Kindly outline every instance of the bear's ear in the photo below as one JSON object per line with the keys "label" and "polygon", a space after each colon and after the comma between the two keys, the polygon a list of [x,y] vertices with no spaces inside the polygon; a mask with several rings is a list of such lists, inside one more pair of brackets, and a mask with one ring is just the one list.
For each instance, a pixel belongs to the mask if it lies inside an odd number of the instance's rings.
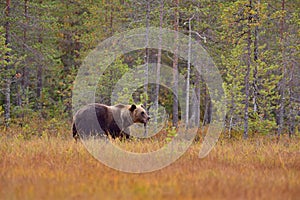
{"label": "bear's ear", "polygon": [[134,105],[131,105],[130,109],[128,110],[132,112],[136,109],[136,105],[132,104]]}
{"label": "bear's ear", "polygon": [[145,108],[144,104],[141,104],[140,106],[145,109]]}

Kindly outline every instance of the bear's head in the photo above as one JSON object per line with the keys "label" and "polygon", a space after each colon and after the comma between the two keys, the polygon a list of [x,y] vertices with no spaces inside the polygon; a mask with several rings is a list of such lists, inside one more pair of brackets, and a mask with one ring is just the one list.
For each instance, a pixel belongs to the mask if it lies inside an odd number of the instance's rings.
{"label": "bear's head", "polygon": [[145,126],[147,123],[150,119],[150,118],[147,113],[143,105],[131,105],[131,108],[130,106],[129,110],[132,114],[132,119],[134,123],[143,123]]}

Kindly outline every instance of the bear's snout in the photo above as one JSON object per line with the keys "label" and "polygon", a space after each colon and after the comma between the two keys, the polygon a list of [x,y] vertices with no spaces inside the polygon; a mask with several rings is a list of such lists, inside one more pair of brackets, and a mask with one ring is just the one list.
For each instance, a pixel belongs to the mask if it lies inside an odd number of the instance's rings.
{"label": "bear's snout", "polygon": [[147,115],[145,122],[144,122],[146,125],[151,118],[148,116]]}
{"label": "bear's snout", "polygon": [[144,123],[143,121],[144,125],[145,126],[146,126],[148,122],[151,118],[148,116],[144,119]]}
{"label": "bear's snout", "polygon": [[142,122],[142,124],[143,122],[145,126],[151,118],[147,115],[143,117]]}

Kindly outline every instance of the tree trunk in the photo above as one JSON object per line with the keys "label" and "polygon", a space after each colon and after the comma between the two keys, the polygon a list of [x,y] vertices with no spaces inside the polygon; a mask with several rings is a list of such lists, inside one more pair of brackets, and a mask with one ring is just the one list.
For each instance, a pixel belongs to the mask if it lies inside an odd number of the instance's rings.
{"label": "tree trunk", "polygon": [[41,97],[43,85],[42,82],[43,78],[42,80],[43,72],[43,65],[41,63],[38,65],[37,72],[37,83],[36,88],[37,86],[36,90],[37,102],[37,108],[40,109],[41,109]]}
{"label": "tree trunk", "polygon": [[282,58],[282,79],[280,85],[280,101],[279,116],[279,120],[277,136],[277,140],[279,141],[281,135],[283,130],[284,122],[284,113],[285,95],[286,77],[286,62],[285,57],[284,32],[285,18],[284,20],[285,4],[285,0],[282,0],[282,14],[280,32],[280,39]]}
{"label": "tree trunk", "polygon": [[231,102],[230,105],[231,103],[230,107],[231,106],[229,113],[230,119],[229,125],[228,136],[230,139],[232,136],[231,132],[233,125],[233,117],[234,113],[235,103],[234,95],[232,93],[231,96]]}
{"label": "tree trunk", "polygon": [[9,46],[11,42],[10,26],[10,14],[11,0],[6,0],[6,7],[5,12],[7,19],[7,20],[5,24],[5,28],[6,32],[5,36],[6,38],[5,44]]}
{"label": "tree trunk", "polygon": [[[244,118],[244,129],[243,138],[246,139],[248,138],[248,132],[249,126],[248,128],[249,114],[249,106],[250,88],[250,80],[251,60],[251,45],[252,41],[251,36],[251,30],[252,14],[249,14],[248,20],[248,24],[247,43],[247,60],[246,74],[244,79],[245,89],[245,99]],[[252,0],[249,1],[249,3],[252,10]]]}
{"label": "tree trunk", "polygon": [[178,42],[179,34],[178,36],[179,24],[179,10],[178,12],[179,6],[179,0],[174,0],[174,1],[176,7],[174,10],[174,23],[175,39],[174,43],[175,43],[174,51],[173,64],[173,84],[174,82],[173,89],[173,120],[172,118],[173,127],[178,127]]}
{"label": "tree trunk", "polygon": [[161,0],[160,3],[160,28],[159,37],[158,52],[157,63],[156,76],[156,80],[155,97],[155,103],[154,101],[155,112],[154,117],[155,131],[156,133],[157,127],[157,121],[158,111],[159,103],[158,105],[159,100],[159,96],[160,80],[161,59],[162,55],[162,49],[161,45],[162,41],[162,28],[163,24],[164,6],[164,0]]}
{"label": "tree trunk", "polygon": [[[149,28],[149,24],[150,6],[150,1],[148,0],[147,2],[146,19],[146,41],[145,58],[145,65],[144,74],[145,78],[144,85],[144,96],[143,103],[145,107],[146,108],[147,108],[148,92],[148,79],[149,65],[148,67],[149,61]],[[147,137],[148,133],[147,127],[145,125],[145,129],[144,136]]]}
{"label": "tree trunk", "polygon": [[191,57],[191,30],[191,21],[194,17],[194,16],[190,18],[188,24],[189,22],[189,38],[188,51],[188,55],[187,72],[186,89],[186,109],[185,124],[185,128],[188,129],[189,123],[189,107],[190,85],[190,79]]}
{"label": "tree trunk", "polygon": [[[36,89],[36,97],[37,97],[36,101],[37,109],[41,109],[41,98],[43,86],[43,62],[41,62],[38,64],[36,78],[37,78]],[[43,40],[42,36],[43,35],[39,34],[38,43],[39,43],[41,47],[42,46]],[[41,0],[39,2],[42,6],[43,1]]]}
{"label": "tree trunk", "polygon": [[[11,78],[9,73],[7,73],[7,76],[5,82],[5,88],[4,92],[5,98],[4,105],[5,103],[4,110],[4,114],[5,126],[8,127],[9,127],[10,117],[10,112],[11,102],[10,100],[11,92],[10,88],[11,84]],[[10,24],[10,10],[11,2],[10,0],[6,0],[6,8],[5,12],[6,14],[7,20],[5,24],[5,32],[6,30],[5,37],[5,45],[9,47],[11,43]],[[11,68],[10,63],[10,53],[7,53],[7,54],[6,62],[8,63],[6,67],[6,70],[9,72]]]}
{"label": "tree trunk", "polygon": [[37,87],[36,91],[37,99],[37,108],[40,109],[41,109],[41,100],[42,86],[43,88],[42,83],[42,76],[43,68],[41,64],[39,66],[38,64],[37,75]]}
{"label": "tree trunk", "polygon": [[149,29],[149,24],[150,6],[150,1],[147,1],[146,18],[146,36],[145,41],[146,39],[145,50],[145,65],[144,74],[145,78],[144,85],[144,94],[146,98],[145,98],[143,103],[146,108],[147,103],[148,85],[148,80],[149,62]]}
{"label": "tree trunk", "polygon": [[[195,113],[195,126],[199,128],[200,127],[200,123],[201,113],[200,114],[201,108],[201,74],[202,72],[195,69],[195,97],[196,95],[195,104],[194,102],[195,107],[193,109]],[[196,21],[199,23],[201,23],[200,16],[198,15],[196,15]],[[201,8],[201,4],[199,0],[197,3],[197,7]],[[201,68],[198,69],[201,70]]]}
{"label": "tree trunk", "polygon": [[4,96],[5,94],[5,101],[4,112],[5,126],[8,127],[9,127],[10,119],[10,111],[11,103],[10,99],[11,93],[10,87],[11,85],[11,81],[8,79],[7,79],[5,84],[5,88],[4,92],[5,90]]}
{"label": "tree trunk", "polygon": [[295,78],[294,76],[295,70],[295,63],[294,65],[293,63],[292,68],[290,71],[290,79],[289,77],[290,82],[288,86],[289,88],[289,102],[290,100],[289,109],[288,125],[289,129],[289,138],[293,138],[291,137],[295,134],[295,130],[296,112],[297,112],[296,103],[294,99],[293,98],[294,94],[292,88],[295,87],[294,82],[293,82]]}
{"label": "tree trunk", "polygon": [[[23,31],[23,51],[26,52],[26,47],[27,35],[28,19],[29,21],[28,10],[28,6],[29,0],[25,0],[24,3],[24,7],[25,23]],[[28,69],[26,64],[23,68],[22,77],[22,92],[25,99],[26,99],[26,93],[28,86]]]}
{"label": "tree trunk", "polygon": [[196,78],[195,83],[195,93],[196,97],[195,102],[195,108],[193,109],[195,112],[195,126],[198,127],[199,127],[200,123],[200,109],[201,103],[200,99],[201,89],[200,81],[201,79],[200,75],[198,71],[195,72],[196,75],[195,80]]}
{"label": "tree trunk", "polygon": [[[254,60],[255,64],[254,68],[253,77],[254,81],[253,82],[253,108],[253,113],[258,112],[258,106],[257,102],[258,96],[258,92],[257,75],[257,63],[259,55],[259,50],[258,52],[259,44],[259,29],[258,25],[255,26],[254,37]],[[257,8],[260,4],[260,0],[258,0],[255,10],[256,10],[256,13],[254,17],[256,23],[259,23],[259,17],[258,8]]]}
{"label": "tree trunk", "polygon": [[205,96],[204,100],[205,108],[203,120],[203,122],[202,126],[206,126],[205,125],[210,123],[211,119],[211,109],[212,107],[210,98],[209,93],[207,89],[207,88],[206,86],[203,92],[203,93]]}
{"label": "tree trunk", "polygon": [[291,103],[289,117],[289,122],[288,120],[289,124],[289,138],[292,138],[293,134],[294,136],[295,128],[295,121],[296,121],[295,117],[296,117],[294,108],[292,102]]}

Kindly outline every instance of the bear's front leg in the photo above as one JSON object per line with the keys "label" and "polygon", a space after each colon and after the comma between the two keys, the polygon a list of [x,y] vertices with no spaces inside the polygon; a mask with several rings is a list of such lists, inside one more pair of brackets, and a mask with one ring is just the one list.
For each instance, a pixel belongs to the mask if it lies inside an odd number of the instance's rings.
{"label": "bear's front leg", "polygon": [[130,131],[129,126],[128,128],[122,129],[120,133],[120,139],[122,140],[124,136],[127,140],[128,139],[130,138]]}

